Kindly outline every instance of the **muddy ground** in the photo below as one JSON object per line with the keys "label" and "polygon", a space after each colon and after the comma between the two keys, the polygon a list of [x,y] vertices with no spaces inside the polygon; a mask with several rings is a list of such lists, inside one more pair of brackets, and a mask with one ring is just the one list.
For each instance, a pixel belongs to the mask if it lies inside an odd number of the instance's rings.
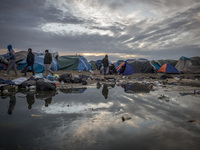
{"label": "muddy ground", "polygon": [[[60,75],[64,74],[65,73],[70,73],[72,74],[72,78],[78,75],[83,75],[92,77],[88,79],[87,80],[87,85],[83,85],[86,86],[96,85],[99,81],[102,84],[113,82],[105,79],[109,78],[113,78],[116,79],[115,83],[125,84],[129,83],[142,82],[151,82],[158,81],[159,83],[175,85],[188,86],[196,87],[200,87],[200,74],[173,74],[153,73],[136,73],[131,75],[127,75],[127,76],[115,74],[111,75],[106,75],[100,74],[99,70],[96,70],[92,72],[94,73],[84,71],[78,72],[80,71],[63,71],[59,70],[61,71],[56,71],[55,74]],[[0,72],[0,78],[4,79],[5,80],[12,80],[20,77],[24,77],[23,74],[24,73],[18,72],[18,76],[16,76],[15,77],[14,72],[12,69],[8,77],[5,77],[4,75],[6,71],[2,70]],[[73,83],[59,83],[58,86],[60,88],[73,87],[82,86],[81,82],[77,84]],[[28,78],[32,76],[32,72],[27,72],[27,74],[26,78]]]}

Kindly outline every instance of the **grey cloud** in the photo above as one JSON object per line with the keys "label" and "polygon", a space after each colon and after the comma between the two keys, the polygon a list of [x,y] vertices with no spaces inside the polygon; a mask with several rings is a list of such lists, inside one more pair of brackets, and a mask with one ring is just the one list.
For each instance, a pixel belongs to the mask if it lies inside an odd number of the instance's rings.
{"label": "grey cloud", "polygon": [[[62,10],[54,5],[49,5],[44,1],[37,0],[35,1],[28,1],[24,0],[14,1],[2,1],[0,8],[0,33],[4,36],[0,36],[0,48],[5,48],[9,44],[13,44],[16,48],[24,50],[30,47],[34,49],[41,50],[47,49],[54,50],[58,50],[59,52],[80,53],[88,52],[93,53],[121,53],[143,55],[149,58],[156,58],[156,56],[171,57],[171,53],[174,53],[173,57],[176,58],[182,55],[190,56],[194,55],[198,55],[200,40],[199,26],[200,20],[195,18],[200,12],[199,10],[200,4],[194,5],[195,1],[183,0],[168,1],[160,0],[154,0],[150,1],[144,0],[123,0],[119,1],[111,0],[102,0],[100,5],[100,1],[95,1],[95,5],[99,4],[99,7],[108,7],[112,9],[119,10],[119,13],[124,11],[127,6],[142,5],[150,7],[151,9],[156,8],[160,11],[163,8],[171,9],[171,6],[178,8],[176,14],[175,12],[170,16],[163,16],[163,18],[147,18],[135,24],[131,19],[128,25],[122,22],[115,21],[111,26],[103,27],[95,23],[95,20],[74,15],[70,10],[64,13]],[[56,23],[84,25],[88,25],[89,30],[96,29],[104,31],[107,30],[113,32],[114,36],[101,35],[97,34],[90,35],[86,34],[78,35],[60,35],[48,32],[44,32],[38,29],[39,26],[46,23]],[[176,38],[183,33],[189,34],[190,40],[186,37],[182,37],[177,41],[166,44],[165,42]],[[138,47],[141,42],[145,42],[149,43],[145,47],[141,48]],[[111,59],[117,58],[121,59],[117,56],[110,56]],[[153,49],[149,49],[149,45],[153,45]],[[121,33],[126,31],[127,34],[120,35]],[[70,0],[68,4],[72,4],[73,0]],[[188,9],[185,9],[186,6],[192,6]],[[133,44],[133,47],[128,46],[127,44]],[[125,42],[133,37],[135,39]]]}
{"label": "grey cloud", "polygon": [[[140,29],[140,22],[137,24],[133,25],[133,27],[130,27],[130,30],[135,28],[136,30],[135,38],[132,40],[128,42],[130,43],[147,41],[151,42],[156,41],[160,41],[161,37],[162,39],[166,38],[164,37],[173,36],[175,33],[177,37],[179,35],[182,33],[186,32],[190,32],[190,34],[193,34],[193,30],[197,31],[196,30],[199,28],[199,21],[194,18],[194,16],[198,14],[200,12],[199,9],[200,6],[195,6],[195,7],[190,9],[185,12],[177,14],[168,18],[157,24],[153,24],[152,26],[146,28],[144,31],[138,30],[136,29]],[[146,21],[141,22],[148,25],[148,22]],[[198,39],[194,37],[194,40],[198,40]]]}

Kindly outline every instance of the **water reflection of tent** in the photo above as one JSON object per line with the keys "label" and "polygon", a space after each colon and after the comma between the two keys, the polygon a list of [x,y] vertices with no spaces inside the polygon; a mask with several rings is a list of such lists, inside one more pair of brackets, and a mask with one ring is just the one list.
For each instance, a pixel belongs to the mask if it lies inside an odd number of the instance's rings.
{"label": "water reflection of tent", "polygon": [[149,86],[144,84],[135,83],[133,84],[129,84],[122,86],[124,87],[124,91],[127,93],[149,93],[150,91],[150,90]]}
{"label": "water reflection of tent", "polygon": [[41,99],[41,100],[54,97],[56,94],[56,90],[46,91],[48,90],[44,91],[46,90],[40,90],[36,92],[36,97],[37,99]]}
{"label": "water reflection of tent", "polygon": [[60,89],[60,92],[67,94],[75,93],[76,94],[80,94],[84,92],[87,88],[69,88],[67,89]]}

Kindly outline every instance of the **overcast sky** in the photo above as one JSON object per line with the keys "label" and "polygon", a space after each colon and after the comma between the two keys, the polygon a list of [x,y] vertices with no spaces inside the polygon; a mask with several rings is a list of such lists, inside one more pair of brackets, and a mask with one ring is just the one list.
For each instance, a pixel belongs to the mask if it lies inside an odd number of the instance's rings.
{"label": "overcast sky", "polygon": [[84,54],[89,60],[94,59],[102,58],[105,54],[109,55],[110,60],[133,58],[164,59],[177,59],[182,56],[200,56],[200,0],[0,0],[0,47],[1,51],[5,50],[8,44],[12,44],[14,49],[19,50],[26,50],[30,47],[35,51],[43,51],[48,48],[51,52],[57,51],[61,54]]}

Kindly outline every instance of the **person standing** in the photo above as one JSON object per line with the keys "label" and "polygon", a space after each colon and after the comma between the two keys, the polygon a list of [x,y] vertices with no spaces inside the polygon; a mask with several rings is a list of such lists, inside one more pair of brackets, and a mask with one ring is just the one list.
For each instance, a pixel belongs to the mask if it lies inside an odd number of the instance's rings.
{"label": "person standing", "polygon": [[27,64],[25,68],[24,76],[26,76],[27,70],[28,67],[31,66],[32,74],[35,75],[33,65],[35,60],[35,56],[32,52],[32,50],[30,47],[28,50],[27,59],[26,60]]}
{"label": "person standing", "polygon": [[7,71],[5,75],[4,73],[4,76],[8,76],[11,69],[13,69],[15,73],[15,77],[16,76],[18,75],[16,67],[16,56],[14,50],[12,49],[12,45],[8,45],[7,47],[8,49],[9,57],[9,61]]}
{"label": "person standing", "polygon": [[50,68],[51,63],[52,61],[52,57],[48,50],[45,50],[44,64],[44,68],[45,70],[46,76],[48,76],[48,72],[50,72],[53,76],[53,73]]}
{"label": "person standing", "polygon": [[104,75],[106,75],[108,73],[109,63],[108,59],[108,55],[105,55],[105,56],[102,61],[104,70]]}

